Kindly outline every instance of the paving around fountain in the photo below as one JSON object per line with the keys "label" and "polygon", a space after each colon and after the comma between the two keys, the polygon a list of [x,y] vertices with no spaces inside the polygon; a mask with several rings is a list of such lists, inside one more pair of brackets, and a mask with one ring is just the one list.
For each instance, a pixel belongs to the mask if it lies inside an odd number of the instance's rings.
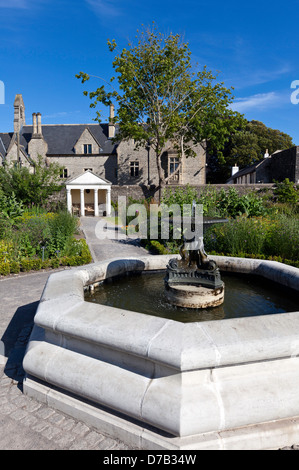
{"label": "paving around fountain", "polygon": [[[22,382],[24,375],[22,367],[22,361],[27,343],[33,326],[33,320],[38,303],[47,279],[53,271],[14,275],[0,279],[0,292],[1,296],[0,315],[0,404],[0,450],[52,450],[56,449],[71,450],[83,449],[88,450],[96,449],[101,450],[129,450],[128,446],[103,434],[68,416],[35,401],[22,393]],[[86,217],[80,221],[90,247],[94,261],[98,261],[117,256],[126,256],[143,255],[148,252],[134,243],[112,240],[103,240],[99,242],[95,235],[95,224],[97,219]]]}
{"label": "paving around fountain", "polygon": [[[115,440],[77,420],[44,404],[38,402],[22,393],[22,382],[24,375],[22,367],[22,362],[28,340],[32,329],[35,312],[47,279],[53,271],[30,273],[0,278],[0,290],[2,302],[0,308],[0,332],[1,336],[0,351],[0,450],[74,450],[78,449],[91,450],[128,450],[132,449],[122,442]],[[141,256],[148,255],[147,251],[140,247],[131,240],[119,241],[115,239],[106,239],[99,241],[95,235],[95,226],[97,219],[86,217],[81,219],[81,224],[95,262],[102,261],[114,257]]]}

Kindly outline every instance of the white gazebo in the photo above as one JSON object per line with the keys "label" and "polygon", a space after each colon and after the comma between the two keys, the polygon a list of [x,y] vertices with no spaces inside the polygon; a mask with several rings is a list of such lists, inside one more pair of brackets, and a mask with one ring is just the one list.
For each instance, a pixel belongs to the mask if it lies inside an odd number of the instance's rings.
{"label": "white gazebo", "polygon": [[66,183],[67,201],[67,205],[68,211],[72,213],[78,210],[79,214],[82,216],[92,212],[94,216],[99,216],[101,211],[105,211],[107,216],[111,215],[111,183],[103,178],[98,176],[89,170],[88,170],[80,175],[70,180]]}

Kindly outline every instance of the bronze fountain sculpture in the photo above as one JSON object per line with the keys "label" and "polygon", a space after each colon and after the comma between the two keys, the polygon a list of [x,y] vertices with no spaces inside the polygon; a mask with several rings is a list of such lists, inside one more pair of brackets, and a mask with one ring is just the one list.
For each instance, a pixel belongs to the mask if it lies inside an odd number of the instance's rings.
{"label": "bronze fountain sculpture", "polygon": [[[174,258],[169,261],[164,281],[165,283],[165,293],[168,300],[173,304],[181,307],[194,308],[204,308],[217,306],[223,303],[224,299],[224,284],[221,278],[219,269],[215,261],[209,259],[205,251],[202,236],[196,239],[194,235],[191,241],[184,240],[184,244],[180,248],[180,253],[181,259]],[[194,233],[194,223],[195,203],[192,204],[192,233]]]}

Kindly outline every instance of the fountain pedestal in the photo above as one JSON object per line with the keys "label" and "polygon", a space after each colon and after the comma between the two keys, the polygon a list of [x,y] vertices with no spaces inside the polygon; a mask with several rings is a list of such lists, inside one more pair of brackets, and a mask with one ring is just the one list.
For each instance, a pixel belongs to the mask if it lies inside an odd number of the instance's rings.
{"label": "fountain pedestal", "polygon": [[202,238],[199,242],[183,245],[180,250],[181,259],[171,259],[167,266],[167,270],[165,280],[165,293],[168,301],[177,306],[189,308],[202,308],[215,307],[221,305],[224,300],[224,284],[221,279],[219,269],[214,261],[209,260],[204,250]]}

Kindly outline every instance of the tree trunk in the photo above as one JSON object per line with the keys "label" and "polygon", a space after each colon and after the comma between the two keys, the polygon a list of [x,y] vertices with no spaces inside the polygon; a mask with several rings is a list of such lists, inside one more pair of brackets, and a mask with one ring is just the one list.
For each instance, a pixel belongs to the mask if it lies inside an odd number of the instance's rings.
{"label": "tree trunk", "polygon": [[159,183],[159,187],[158,185],[159,191],[158,193],[159,197],[159,204],[161,204],[162,199],[163,195],[163,191],[164,189],[166,184],[165,179],[164,171],[161,164],[161,158],[162,154],[158,153],[156,155],[156,162],[158,171]]}

